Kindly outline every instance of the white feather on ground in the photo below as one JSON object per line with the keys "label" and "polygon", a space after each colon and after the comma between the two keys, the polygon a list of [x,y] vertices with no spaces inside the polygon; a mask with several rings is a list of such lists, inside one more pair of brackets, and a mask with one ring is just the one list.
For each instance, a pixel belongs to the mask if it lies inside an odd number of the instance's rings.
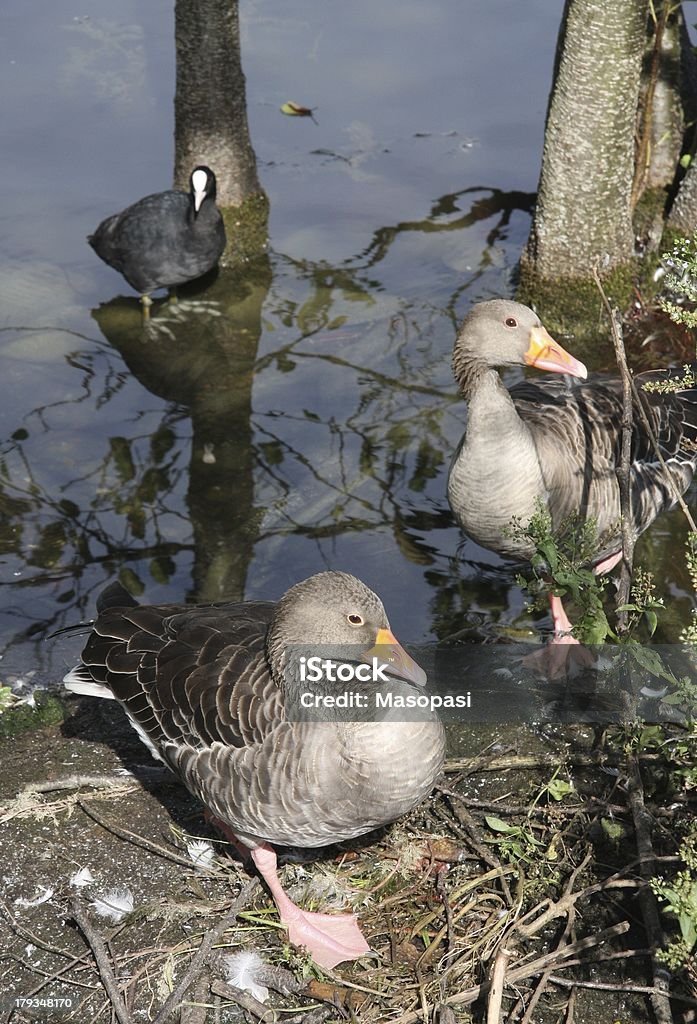
{"label": "white feather on ground", "polygon": [[265,1003],[269,995],[269,989],[258,982],[256,976],[260,969],[265,966],[263,959],[255,951],[242,951],[224,959],[226,978],[229,984],[244,991],[248,992],[261,1003]]}
{"label": "white feather on ground", "polygon": [[118,886],[102,896],[95,899],[90,905],[98,916],[109,918],[115,924],[119,922],[134,909],[134,897],[128,888],[124,886]]}

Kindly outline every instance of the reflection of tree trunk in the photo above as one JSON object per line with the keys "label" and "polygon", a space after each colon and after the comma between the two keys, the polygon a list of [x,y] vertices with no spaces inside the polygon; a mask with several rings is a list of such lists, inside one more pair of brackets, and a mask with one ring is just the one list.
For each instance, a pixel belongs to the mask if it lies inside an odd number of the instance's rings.
{"label": "reflection of tree trunk", "polygon": [[253,373],[261,330],[261,310],[272,278],[268,258],[263,258],[241,278],[232,272],[222,273],[206,293],[206,300],[217,301],[223,315],[215,316],[173,308],[171,316],[166,307],[160,307],[144,339],[138,304],[120,299],[100,306],[93,314],[107,340],[121,353],[130,370],[151,393],[189,408],[193,430],[188,497],[195,547],[194,594],[197,600],[241,599],[256,537],[257,517],[254,507],[254,456],[250,425]]}
{"label": "reflection of tree trunk", "polygon": [[[247,116],[245,82],[240,55],[238,0],[176,0],[175,23],[177,62],[175,108],[175,184],[186,189],[191,169],[198,163],[209,165],[215,171],[218,187],[218,203],[224,215],[228,237],[227,261],[242,249],[246,258],[259,252],[266,242],[267,204],[257,176],[256,159],[250,140]],[[254,224],[240,223],[240,206],[245,208],[244,220],[251,220]]]}
{"label": "reflection of tree trunk", "polygon": [[609,267],[631,260],[634,249],[631,211],[631,185],[634,173],[634,132],[649,5],[647,0],[567,0],[557,51],[556,73],[547,119],[541,176],[536,213],[525,259],[531,270],[543,278],[587,276],[591,265],[601,260]]}

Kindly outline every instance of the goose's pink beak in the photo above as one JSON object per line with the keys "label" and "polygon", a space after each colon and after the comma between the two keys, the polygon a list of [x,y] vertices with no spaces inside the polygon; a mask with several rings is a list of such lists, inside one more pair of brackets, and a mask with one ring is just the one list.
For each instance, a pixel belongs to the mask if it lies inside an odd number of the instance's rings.
{"label": "goose's pink beak", "polygon": [[585,380],[588,374],[585,365],[570,354],[557,342],[550,335],[542,325],[530,329],[530,345],[524,356],[525,364],[543,370],[571,375]]}

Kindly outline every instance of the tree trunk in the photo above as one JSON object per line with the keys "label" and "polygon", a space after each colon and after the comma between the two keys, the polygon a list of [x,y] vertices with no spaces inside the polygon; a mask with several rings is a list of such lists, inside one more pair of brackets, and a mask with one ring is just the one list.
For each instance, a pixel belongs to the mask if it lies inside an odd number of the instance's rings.
{"label": "tree trunk", "polygon": [[[248,259],[262,251],[266,243],[267,201],[258,179],[255,154],[251,144],[247,117],[245,80],[241,65],[238,0],[176,0],[175,19],[176,58],[175,131],[175,185],[187,189],[191,169],[198,164],[209,165],[214,171],[217,179],[218,203],[223,212],[228,238],[228,248],[223,262],[230,264],[238,254]],[[238,211],[244,204],[245,210],[241,219]]]}
{"label": "tree trunk", "polygon": [[683,18],[681,9],[674,6],[672,0],[663,0],[655,5],[657,20],[649,35],[640,101],[640,124],[634,194],[637,201],[645,189],[665,188],[673,184],[684,135],[684,123],[681,96],[681,70]]}
{"label": "tree trunk", "polygon": [[692,162],[681,182],[668,219],[668,228],[670,232],[690,236],[697,232],[697,171],[695,167],[696,136],[695,125],[697,118],[697,60],[690,41],[681,10],[680,16],[681,50],[681,92],[685,120],[690,127],[692,143],[685,147],[692,155]]}
{"label": "tree trunk", "polygon": [[673,232],[690,237],[697,232],[697,167],[693,158],[685,176],[682,181],[669,217],[668,226]]}
{"label": "tree trunk", "polygon": [[567,0],[558,43],[554,84],[548,112],[537,205],[527,249],[523,258],[523,270],[540,278],[588,277],[590,266],[601,264],[607,270],[632,260],[634,250],[631,195],[634,170],[636,116],[650,0]]}

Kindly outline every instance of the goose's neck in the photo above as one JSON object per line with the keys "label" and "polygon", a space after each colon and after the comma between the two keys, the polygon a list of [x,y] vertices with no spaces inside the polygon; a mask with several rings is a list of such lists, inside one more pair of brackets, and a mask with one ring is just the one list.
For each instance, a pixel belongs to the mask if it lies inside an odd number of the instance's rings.
{"label": "goose's neck", "polygon": [[468,432],[483,430],[486,423],[490,429],[494,426],[493,413],[496,417],[496,430],[521,429],[522,423],[509,392],[503,384],[497,370],[476,357],[460,355],[454,366],[456,379],[463,396],[468,402]]}

